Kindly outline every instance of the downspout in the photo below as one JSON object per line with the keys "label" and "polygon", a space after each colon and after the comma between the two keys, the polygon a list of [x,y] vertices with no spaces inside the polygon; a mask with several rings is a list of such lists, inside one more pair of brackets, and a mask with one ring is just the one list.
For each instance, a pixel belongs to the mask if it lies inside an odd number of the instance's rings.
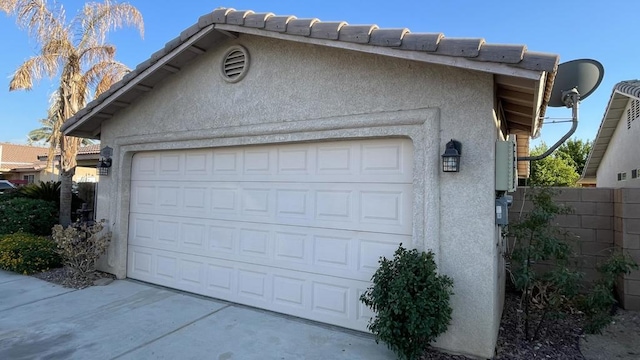
{"label": "downspout", "polygon": [[576,88],[570,90],[563,93],[563,100],[566,106],[572,108],[572,126],[566,134],[546,151],[542,154],[536,156],[518,157],[516,161],[534,161],[541,160],[547,157],[561,145],[574,133],[577,128],[578,122],[578,110],[579,105],[580,95]]}

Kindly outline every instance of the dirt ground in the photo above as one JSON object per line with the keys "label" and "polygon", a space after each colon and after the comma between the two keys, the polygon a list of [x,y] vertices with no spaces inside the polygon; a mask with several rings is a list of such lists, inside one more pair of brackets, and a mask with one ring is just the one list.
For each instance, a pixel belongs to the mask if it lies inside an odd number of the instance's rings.
{"label": "dirt ground", "polygon": [[586,335],[580,339],[580,349],[583,355],[586,360],[611,360],[615,359],[630,360],[635,360],[640,359],[640,312],[636,311],[629,311],[618,309],[613,321],[608,327],[604,329],[602,335]]}

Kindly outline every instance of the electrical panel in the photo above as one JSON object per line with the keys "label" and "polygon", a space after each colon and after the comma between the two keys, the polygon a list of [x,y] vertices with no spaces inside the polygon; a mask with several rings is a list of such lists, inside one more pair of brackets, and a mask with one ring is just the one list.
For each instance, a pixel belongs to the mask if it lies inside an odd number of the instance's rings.
{"label": "electrical panel", "polygon": [[512,192],[516,191],[518,178],[517,173],[517,148],[515,140],[515,136],[511,136],[509,140],[496,142],[496,156],[495,173],[496,191],[503,191]]}

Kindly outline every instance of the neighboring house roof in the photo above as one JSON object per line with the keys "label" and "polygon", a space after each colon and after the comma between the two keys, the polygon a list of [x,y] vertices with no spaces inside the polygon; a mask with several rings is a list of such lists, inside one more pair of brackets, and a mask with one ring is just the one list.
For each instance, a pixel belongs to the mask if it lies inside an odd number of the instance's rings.
{"label": "neighboring house roof", "polygon": [[0,170],[5,172],[17,170],[26,171],[38,171],[46,166],[46,162],[39,161],[38,155],[49,150],[45,147],[37,147],[26,145],[22,145],[6,143],[0,143]]}
{"label": "neighboring house roof", "polygon": [[[79,148],[78,153],[76,156],[77,165],[85,167],[95,167],[96,163],[100,156],[100,144],[93,144],[91,145],[83,146]],[[44,153],[39,153],[38,159],[45,162],[45,164],[48,159],[48,152]],[[60,156],[59,150],[57,150],[54,159],[59,160]]]}
{"label": "neighboring house roof", "polygon": [[99,154],[101,149],[100,148],[100,144],[94,144],[85,146],[79,148],[78,155],[80,155]]}
{"label": "neighboring house roof", "polygon": [[591,180],[596,178],[598,168],[605,154],[611,140],[620,120],[624,116],[624,111],[630,98],[640,100],[640,80],[628,80],[617,83],[614,87],[597,134],[590,154],[583,170],[582,179]]}
{"label": "neighboring house roof", "polygon": [[221,8],[199,18],[197,23],[188,28],[145,61],[67,121],[62,129],[66,134],[99,139],[101,122],[110,118],[120,109],[128,106],[166,77],[177,72],[190,61],[218,45],[226,38],[236,38],[242,33],[376,54],[491,73],[495,74],[496,92],[511,131],[535,135],[539,131],[549,99],[559,60],[557,55],[528,51],[525,45],[488,44],[481,38],[445,38],[442,33],[412,33],[407,29],[381,29],[375,25],[350,25],[344,22],[326,22],[315,19],[298,19],[293,16],[277,16],[271,13],[258,13]]}

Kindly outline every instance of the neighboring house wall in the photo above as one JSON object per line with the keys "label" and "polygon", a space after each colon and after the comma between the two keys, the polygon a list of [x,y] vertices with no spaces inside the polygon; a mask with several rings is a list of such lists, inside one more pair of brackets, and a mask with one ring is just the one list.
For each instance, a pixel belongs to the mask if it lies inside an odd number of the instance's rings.
{"label": "neighboring house wall", "polygon": [[[640,187],[640,100],[629,99],[627,106],[608,145],[606,152],[597,171],[597,187],[609,187],[614,188],[627,187]],[[636,178],[633,177],[634,169]]]}
{"label": "neighboring house wall", "polygon": [[[97,218],[106,218],[113,231],[113,243],[100,267],[121,277],[126,277],[127,240],[132,156],[141,151],[203,148],[259,144],[385,137],[404,137],[413,140],[414,162],[413,243],[407,245],[435,252],[440,271],[454,278],[453,319],[448,332],[438,340],[437,347],[484,357],[492,357],[501,315],[504,277],[500,252],[500,230],[495,226],[494,203],[495,140],[499,137],[494,110],[493,76],[489,74],[273,39],[244,35],[238,40],[229,40],[228,45],[239,43],[247,48],[251,57],[251,67],[246,77],[237,84],[227,84],[219,75],[220,60],[228,46],[221,46],[208,52],[156,87],[146,96],[117,113],[102,125],[101,144],[114,148],[113,165],[110,175],[99,179]],[[460,173],[441,173],[440,155],[451,137],[463,143],[462,164]]]}
{"label": "neighboring house wall", "polygon": [[18,144],[0,143],[0,177],[9,180],[16,181],[21,184],[42,181],[48,181],[52,176],[52,169],[46,167],[46,163],[38,160],[38,156],[47,151],[47,148]]}
{"label": "neighboring house wall", "polygon": [[85,167],[77,166],[73,180],[75,182],[97,182],[98,180],[97,169],[94,167]]}

